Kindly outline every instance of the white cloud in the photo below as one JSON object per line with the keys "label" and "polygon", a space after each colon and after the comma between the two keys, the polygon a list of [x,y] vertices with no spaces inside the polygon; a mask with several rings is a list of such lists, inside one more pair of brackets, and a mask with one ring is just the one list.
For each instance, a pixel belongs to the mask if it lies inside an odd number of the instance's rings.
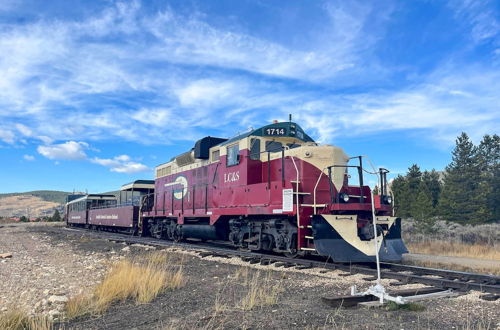
{"label": "white cloud", "polygon": [[86,154],[84,150],[88,148],[88,144],[84,142],[69,141],[64,143],[51,145],[41,146],[37,148],[38,153],[47,158],[52,159],[78,160],[86,159]]}
{"label": "white cloud", "polygon": [[150,170],[148,167],[142,164],[134,162],[129,162],[122,164],[122,165],[111,168],[111,171],[121,173],[128,173],[128,174],[132,173],[145,172]]}
{"label": "white cloud", "polygon": [[494,39],[500,37],[500,21],[498,18],[498,4],[495,0],[491,1],[486,0],[478,1],[450,0],[448,3],[451,8],[455,11],[459,24],[467,23],[470,27],[470,34],[473,40],[477,42],[482,42],[489,39]]}
{"label": "white cloud", "polygon": [[18,131],[23,135],[27,137],[29,137],[33,135],[33,131],[28,127],[25,125],[19,123],[15,125]]}
{"label": "white cloud", "polygon": [[441,145],[448,146],[453,145],[456,136],[464,130],[477,141],[482,135],[497,131],[496,125],[500,120],[500,96],[498,92],[500,77],[500,72],[484,71],[481,67],[464,68],[459,73],[447,69],[434,72],[423,83],[397,91],[346,95],[336,95],[297,106],[299,112],[295,117],[322,142],[331,141],[339,134],[352,136],[393,131],[420,132],[415,136],[437,142]]}
{"label": "white cloud", "polygon": [[145,172],[151,170],[145,165],[137,162],[131,161],[131,158],[127,155],[120,155],[113,158],[101,158],[95,157],[89,160],[92,162],[104,166],[109,167],[111,172],[126,173],[130,174],[133,173]]}
{"label": "white cloud", "polygon": [[[392,4],[379,3],[375,6],[364,2],[326,1],[320,5],[318,20],[289,40],[277,39],[275,34],[257,33],[237,25],[213,24],[202,12],[183,15],[170,9],[152,13],[142,9],[140,1],[115,3],[89,17],[78,20],[38,20],[16,25],[0,25],[0,49],[0,69],[0,141],[11,144],[25,140],[41,140],[48,149],[54,141],[119,139],[143,143],[171,143],[176,140],[194,140],[207,130],[212,134],[233,134],[237,131],[290,113],[321,141],[331,142],[336,135],[357,134],[395,130],[425,130],[424,135],[452,141],[458,128],[477,134],[494,126],[498,102],[498,68],[483,66],[471,69],[459,64],[440,73],[420,76],[410,85],[375,91],[363,84],[366,80],[386,83],[374,75],[371,67],[376,65],[376,43],[384,34],[394,9]],[[479,19],[484,7],[470,6],[466,3],[456,6],[457,15],[463,15],[477,26],[478,39],[490,41],[495,25],[490,14],[485,21]],[[341,86],[355,86],[359,83],[359,89],[369,92],[342,91]]]}
{"label": "white cloud", "polygon": [[27,160],[28,161],[34,161],[35,159],[35,157],[34,156],[25,154],[24,156],[23,154],[23,159]]}
{"label": "white cloud", "polygon": [[143,124],[158,126],[162,126],[167,125],[170,120],[174,119],[173,110],[171,109],[141,109],[133,114],[132,113],[131,118]]}
{"label": "white cloud", "polygon": [[4,129],[0,127],[0,140],[8,144],[13,144],[15,140],[15,136],[13,132],[9,130],[5,129]]}
{"label": "white cloud", "polygon": [[238,89],[232,82],[228,81],[207,79],[195,81],[183,88],[176,89],[175,92],[179,99],[181,105],[189,107],[193,106],[219,104],[222,102],[230,100],[232,97],[236,97],[240,91]]}

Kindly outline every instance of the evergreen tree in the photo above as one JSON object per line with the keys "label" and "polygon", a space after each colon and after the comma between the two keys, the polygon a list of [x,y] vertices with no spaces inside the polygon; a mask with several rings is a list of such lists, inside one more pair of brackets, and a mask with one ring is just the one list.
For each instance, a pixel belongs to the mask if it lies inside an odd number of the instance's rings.
{"label": "evergreen tree", "polygon": [[432,205],[435,210],[437,206],[439,201],[439,197],[442,189],[440,179],[439,181],[439,176],[438,172],[434,169],[431,171],[424,171],[423,176],[422,174],[422,179],[425,183],[431,195]]}
{"label": "evergreen tree", "polygon": [[441,195],[440,202],[440,214],[447,220],[471,224],[479,223],[483,219],[479,219],[480,213],[480,207],[478,198],[480,177],[480,168],[478,160],[477,149],[470,140],[466,133],[462,133],[456,140],[456,146],[452,153],[452,162],[447,166],[444,181],[444,186]]}
{"label": "evergreen tree", "polygon": [[56,209],[54,212],[53,217],[52,215],[51,221],[57,222],[55,221],[61,221],[61,217],[59,211]]}
{"label": "evergreen tree", "polygon": [[30,220],[25,216],[24,215],[20,217],[20,222],[27,222]]}
{"label": "evergreen tree", "polygon": [[422,176],[422,172],[421,172],[419,167],[417,164],[413,164],[408,170],[408,172],[406,176],[408,183],[409,192],[412,193],[418,193],[421,180]]}
{"label": "evergreen tree", "polygon": [[419,182],[418,191],[414,200],[411,207],[411,213],[416,223],[417,228],[422,232],[430,232],[435,222],[433,215],[434,211],[431,198],[432,194],[424,180]]}
{"label": "evergreen tree", "polygon": [[399,175],[392,181],[391,189],[394,195],[394,203],[395,207],[396,215],[400,217],[406,217],[410,216],[410,197],[407,179],[403,176]]}
{"label": "evergreen tree", "polygon": [[500,171],[500,137],[495,134],[493,136],[487,135],[484,136],[478,148],[478,159],[480,170],[480,181],[478,197],[480,208],[479,212],[481,217],[486,221],[500,221],[500,192],[499,188],[500,184],[500,179],[499,175]]}

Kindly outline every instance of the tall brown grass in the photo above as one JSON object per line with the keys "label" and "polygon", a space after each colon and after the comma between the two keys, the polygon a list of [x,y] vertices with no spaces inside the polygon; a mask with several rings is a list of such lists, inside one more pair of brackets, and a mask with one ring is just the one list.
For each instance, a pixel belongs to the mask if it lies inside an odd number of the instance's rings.
{"label": "tall brown grass", "polygon": [[185,281],[182,263],[176,266],[169,256],[161,251],[155,252],[134,260],[123,260],[113,264],[103,280],[93,291],[91,294],[75,296],[69,300],[66,306],[66,318],[71,319],[87,314],[102,313],[106,311],[112,303],[121,301],[130,300],[134,301],[138,304],[148,303],[165,290],[178,288],[184,285]]}
{"label": "tall brown grass", "polygon": [[467,244],[455,242],[439,241],[423,241],[421,242],[407,242],[406,245],[411,253],[416,253],[447,256],[468,257],[477,259],[496,260],[500,260],[500,247],[483,244]]}
{"label": "tall brown grass", "polygon": [[53,325],[51,320],[45,316],[30,316],[24,311],[20,309],[16,308],[12,308],[7,312],[0,314],[0,329],[5,330],[49,330],[53,329]]}
{"label": "tall brown grass", "polygon": [[425,260],[416,260],[412,261],[407,261],[407,263],[412,265],[421,266],[432,268],[436,268],[453,270],[467,272],[471,272],[487,274],[499,276],[500,274],[500,269],[494,265],[490,267],[484,266],[469,266],[461,264],[449,263],[438,262]]}
{"label": "tall brown grass", "polygon": [[248,290],[246,294],[240,302],[240,307],[245,310],[251,310],[257,307],[269,306],[270,305],[275,305],[278,301],[279,294],[283,291],[283,286],[281,280],[274,283],[271,273],[267,273],[266,275],[262,276],[260,272],[256,272],[246,281]]}

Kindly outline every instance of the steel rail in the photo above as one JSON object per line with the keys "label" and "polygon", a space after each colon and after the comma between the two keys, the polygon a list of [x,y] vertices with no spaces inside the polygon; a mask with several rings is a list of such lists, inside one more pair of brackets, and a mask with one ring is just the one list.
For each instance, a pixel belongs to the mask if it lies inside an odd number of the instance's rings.
{"label": "steel rail", "polygon": [[[377,277],[377,270],[365,264],[355,264],[335,263],[325,259],[319,260],[300,258],[291,258],[279,255],[237,250],[228,244],[219,242],[213,243],[202,243],[194,241],[190,243],[184,242],[177,242],[146,237],[130,236],[102,231],[96,232],[85,229],[67,228],[66,229],[85,233],[105,239],[130,244],[139,244],[155,246],[179,248],[196,251],[205,255],[222,256],[236,256],[252,263],[259,263],[265,265],[274,264],[285,267],[310,268],[321,268],[331,270],[341,270],[350,274],[362,274]],[[473,290],[500,295],[500,277],[498,276],[439,269],[391,263],[380,263],[384,268],[381,272],[381,278],[397,280],[405,284],[414,283],[419,283],[445,289],[453,289],[461,291]]]}

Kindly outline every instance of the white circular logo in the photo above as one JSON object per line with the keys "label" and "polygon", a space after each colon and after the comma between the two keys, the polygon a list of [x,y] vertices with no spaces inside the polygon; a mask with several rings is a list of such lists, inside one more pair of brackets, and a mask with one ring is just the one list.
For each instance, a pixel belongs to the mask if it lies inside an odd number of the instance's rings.
{"label": "white circular logo", "polygon": [[[181,199],[187,194],[188,182],[186,177],[181,175],[177,177],[173,183],[175,184],[174,190],[174,198],[175,198],[179,200]],[[182,185],[182,188],[178,187]]]}

